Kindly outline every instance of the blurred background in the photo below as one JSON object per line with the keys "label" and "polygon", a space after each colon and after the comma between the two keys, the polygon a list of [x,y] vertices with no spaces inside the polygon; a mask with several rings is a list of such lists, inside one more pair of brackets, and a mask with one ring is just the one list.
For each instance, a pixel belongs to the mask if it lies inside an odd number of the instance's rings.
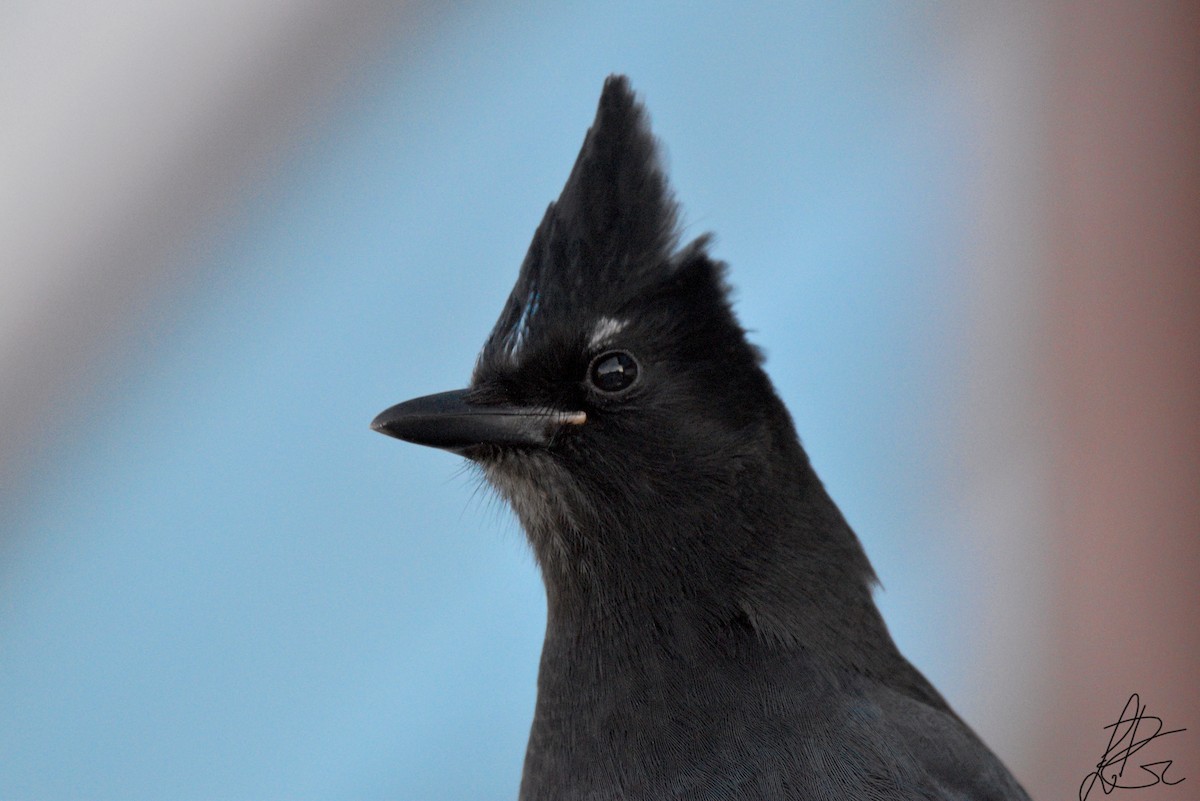
{"label": "blurred background", "polygon": [[[1142,751],[1200,782],[1197,612],[1200,535],[1200,4],[1123,2],[684,4],[293,2],[281,3],[16,0],[0,10],[0,799],[476,799],[516,797],[545,615],[540,579],[517,525],[454,456],[385,439],[366,428],[377,411],[411,396],[462,386],[508,292],[533,230],[570,171],[606,74],[624,71],[647,103],[685,213],[685,237],[716,231],[715,256],[730,262],[738,306],[822,476],[864,543],[884,584],[877,597],[898,643],[1039,798],[1073,798],[1131,692],[1178,733]],[[1188,797],[1162,785],[1138,794],[1140,801]]]}

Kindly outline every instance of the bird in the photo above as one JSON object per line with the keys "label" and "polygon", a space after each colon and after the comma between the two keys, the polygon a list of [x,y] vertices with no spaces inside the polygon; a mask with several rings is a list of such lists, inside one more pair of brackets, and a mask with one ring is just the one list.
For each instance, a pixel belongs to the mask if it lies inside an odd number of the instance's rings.
{"label": "bird", "polygon": [[873,599],[877,578],[858,538],[818,478],[785,407],[733,310],[726,265],[710,256],[708,234],[681,246],[680,216],[644,106],[622,74],[605,80],[595,118],[559,197],[545,211],[498,321],[482,347],[467,388],[416,398],[385,409],[370,425],[379,433],[464,456],[512,508],[530,542],[545,587],[547,616],[534,713],[519,789],[520,801],[604,799],[996,799],[1029,799],[1015,777],[897,648]]}

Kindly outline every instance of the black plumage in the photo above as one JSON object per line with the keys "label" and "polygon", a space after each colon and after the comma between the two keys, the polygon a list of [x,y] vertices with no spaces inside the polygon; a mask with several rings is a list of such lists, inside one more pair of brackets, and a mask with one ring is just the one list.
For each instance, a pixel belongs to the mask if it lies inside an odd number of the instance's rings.
{"label": "black plumage", "polygon": [[622,76],[606,81],[596,117],[559,199],[547,209],[497,324],[482,351],[468,389],[407,401],[380,414],[372,427],[399,438],[452,450],[472,459],[515,510],[532,544],[547,588],[548,622],[538,681],[538,697],[520,792],[520,799],[1027,799],[1008,771],[896,648],[872,599],[875,577],[861,545],[813,471],[786,411],[730,306],[723,266],[708,256],[704,237],[679,249],[675,208],[643,110]]}

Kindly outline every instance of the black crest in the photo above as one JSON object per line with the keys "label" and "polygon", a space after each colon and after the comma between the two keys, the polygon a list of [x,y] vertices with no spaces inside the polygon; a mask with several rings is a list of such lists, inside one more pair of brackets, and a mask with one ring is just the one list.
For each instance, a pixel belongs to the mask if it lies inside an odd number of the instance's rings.
{"label": "black crest", "polygon": [[603,315],[626,307],[650,286],[661,282],[674,268],[672,257],[677,241],[676,210],[643,106],[637,100],[624,76],[610,76],[605,83],[594,122],[588,131],[580,153],[558,200],[549,206],[535,234],[513,290],[481,354],[480,365],[496,365],[516,361],[528,341],[562,324],[578,323],[582,315]]}

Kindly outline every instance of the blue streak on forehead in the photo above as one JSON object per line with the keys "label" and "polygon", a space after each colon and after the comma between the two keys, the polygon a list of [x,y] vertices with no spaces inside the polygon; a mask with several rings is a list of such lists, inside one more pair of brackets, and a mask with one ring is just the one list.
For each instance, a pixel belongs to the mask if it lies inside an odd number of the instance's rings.
{"label": "blue streak on forehead", "polygon": [[540,307],[541,295],[536,286],[531,288],[529,293],[523,303],[521,312],[511,329],[505,334],[505,352],[510,359],[516,360],[527,340],[532,322]]}

